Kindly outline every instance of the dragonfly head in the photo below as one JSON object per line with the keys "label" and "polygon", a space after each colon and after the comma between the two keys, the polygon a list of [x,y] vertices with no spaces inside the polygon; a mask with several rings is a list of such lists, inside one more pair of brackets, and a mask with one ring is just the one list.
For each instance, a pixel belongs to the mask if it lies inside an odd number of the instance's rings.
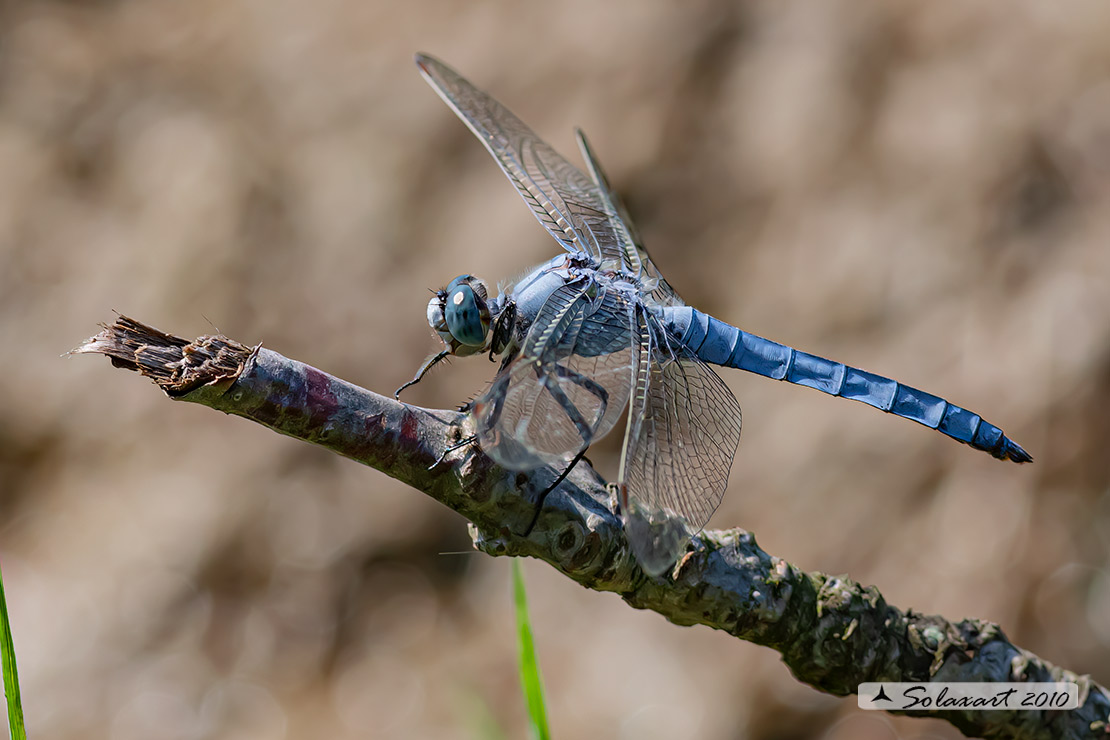
{"label": "dragonfly head", "polygon": [[427,315],[429,324],[454,354],[466,355],[478,352],[486,345],[491,321],[487,288],[482,281],[470,275],[461,275],[450,282],[446,288],[437,292],[428,304]]}

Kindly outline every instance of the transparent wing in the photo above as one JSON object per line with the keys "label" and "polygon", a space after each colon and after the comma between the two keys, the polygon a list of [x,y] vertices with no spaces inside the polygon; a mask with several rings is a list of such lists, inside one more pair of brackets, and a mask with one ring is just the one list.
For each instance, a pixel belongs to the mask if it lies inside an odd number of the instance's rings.
{"label": "transparent wing", "polygon": [[580,170],[568,162],[506,108],[441,62],[427,55],[417,54],[416,62],[424,77],[483,143],[521,194],[540,222],[566,250],[586,252],[604,263],[638,273],[638,266],[627,262],[636,250],[628,240],[627,232],[613,221],[606,199],[595,184]]}
{"label": "transparent wing", "polygon": [[519,352],[493,381],[489,389],[473,404],[480,446],[502,466],[517,470],[567,463],[593,441],[611,430],[627,405],[631,386],[633,361],[630,343],[630,307],[619,293],[601,291],[586,280],[561,286],[548,298],[532,326]]}
{"label": "transparent wing", "polygon": [[582,130],[576,129],[576,135],[581,154],[586,162],[591,177],[598,188],[604,202],[605,209],[614,229],[621,231],[621,243],[625,251],[625,261],[629,271],[637,276],[646,289],[646,297],[659,305],[672,306],[684,304],[672,287],[668,284],[652,261],[643,244],[622,200],[611,186],[607,177]]}
{"label": "transparent wing", "polygon": [[739,441],[742,421],[741,409],[733,393],[712,369],[682,346],[668,346],[664,332],[650,316],[641,315],[636,325],[640,350],[636,359],[636,379],[622,459],[620,481],[626,533],[643,570],[657,576],[671,566],[684,548],[688,535],[685,524],[696,531],[703,527],[722,500],[732,461]]}

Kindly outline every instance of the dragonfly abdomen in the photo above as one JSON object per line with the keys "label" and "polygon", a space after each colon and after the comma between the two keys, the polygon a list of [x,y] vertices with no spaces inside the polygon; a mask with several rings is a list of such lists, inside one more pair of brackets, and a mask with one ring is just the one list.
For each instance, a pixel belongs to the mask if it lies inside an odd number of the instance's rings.
{"label": "dragonfly abdomen", "polygon": [[664,324],[673,335],[705,362],[744,370],[767,377],[813,388],[832,395],[859,401],[889,413],[915,421],[998,458],[1021,462],[1031,461],[1032,457],[995,426],[976,414],[936,396],[905,385],[894,380],[800,351],[746,332],[690,307],[662,308]]}

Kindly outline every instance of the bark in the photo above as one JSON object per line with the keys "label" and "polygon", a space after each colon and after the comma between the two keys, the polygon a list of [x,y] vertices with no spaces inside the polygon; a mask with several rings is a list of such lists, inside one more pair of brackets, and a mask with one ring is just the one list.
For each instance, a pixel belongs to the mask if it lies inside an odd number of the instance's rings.
{"label": "bark", "polygon": [[804,571],[760,549],[751,533],[739,529],[700,531],[670,574],[650,579],[638,567],[624,537],[620,518],[612,512],[605,483],[584,460],[547,497],[531,531],[536,497],[554,481],[560,471],[545,469],[524,473],[501,470],[473,444],[448,449],[473,433],[468,416],[454,411],[422,409],[387,398],[260,347],[248,347],[218,334],[187,341],[123,316],[73,352],[107,354],[115,366],[140,371],[176,400],[198,403],[263,424],[273,430],[321,446],[379,470],[435,498],[468,518],[475,547],[489,554],[540,558],[588,589],[617,592],[631,607],[654,610],[678,625],[702,624],[778,651],[796,678],[822,691],[841,696],[852,694],[862,682],[996,681],[1001,682],[1075,681],[1080,687],[1080,709],[1069,711],[936,711],[911,714],[943,718],[971,737],[1059,740],[1110,737],[1110,692],[1090,679],[1059,668],[1014,645],[996,624],[972,619],[957,622],[888,605],[878,590],[841,577]]}

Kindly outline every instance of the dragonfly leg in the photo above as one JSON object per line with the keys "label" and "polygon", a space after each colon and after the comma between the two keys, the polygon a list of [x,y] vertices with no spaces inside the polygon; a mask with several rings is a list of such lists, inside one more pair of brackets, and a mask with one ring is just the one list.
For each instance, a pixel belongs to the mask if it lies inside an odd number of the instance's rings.
{"label": "dragonfly leg", "polygon": [[614,514],[618,516],[623,516],[622,506],[621,502],[624,497],[619,483],[611,482],[606,485],[606,490],[608,494],[610,507]]}
{"label": "dragonfly leg", "polygon": [[[532,520],[522,536],[528,537],[537,522],[547,496],[552,491],[560,484],[579,461],[584,457],[592,437],[592,429],[559,385],[551,381],[551,376],[537,366],[536,373],[539,380],[563,409],[582,437],[585,444],[556,479],[538,495]],[[603,418],[608,402],[608,393],[602,386],[584,375],[556,363],[554,366],[556,375],[577,385],[596,396],[600,403],[597,419]]]}
{"label": "dragonfly leg", "polygon": [[555,480],[538,495],[532,520],[521,536],[528,537],[533,530],[537,522],[547,496],[552,491],[563,481],[578,462],[584,457],[585,453],[588,448],[583,448],[570,462],[564,470],[557,476]]}
{"label": "dragonfly leg", "polygon": [[395,400],[399,400],[399,397],[402,391],[420,382],[422,379],[432,367],[448,357],[450,354],[450,349],[445,349],[426,359],[417,372],[413,379],[400,386],[394,393]]}
{"label": "dragonfly leg", "polygon": [[469,413],[473,408],[476,401],[476,396],[472,395],[468,400],[456,406],[456,410],[461,413]]}
{"label": "dragonfly leg", "polygon": [[550,381],[550,376],[543,376],[542,381],[546,389],[561,407],[570,421],[575,427],[584,444],[588,445],[593,437],[592,429],[580,412],[563,390],[555,383]]}
{"label": "dragonfly leg", "polygon": [[[499,391],[495,393],[492,386],[489,394],[493,399],[493,406],[482,425],[492,430],[496,427],[502,413],[506,397],[505,387],[507,384],[503,375],[497,377],[493,382],[494,386],[500,386]],[[467,405],[471,406],[473,402]]]}
{"label": "dragonfly leg", "polygon": [[[543,373],[537,367],[537,373],[545,387],[562,408],[576,428],[587,447],[592,440],[593,430],[586,422],[581,413],[558,384],[551,382],[551,376]],[[608,393],[602,386],[591,379],[567,367],[556,363],[554,366],[556,375],[577,385],[597,397],[600,405],[595,418],[595,423],[604,417],[608,401]]]}
{"label": "dragonfly leg", "polygon": [[[592,439],[592,430],[581,413],[541,364],[537,363],[534,368],[537,379],[561,407],[587,446]],[[555,364],[555,375],[573,382],[598,397],[600,404],[598,419],[603,416],[607,405],[608,395],[604,388],[589,378],[561,365]],[[503,409],[505,398],[505,392],[496,393],[490,392],[494,399],[493,406],[483,423],[488,429],[496,427]]]}
{"label": "dragonfly leg", "polygon": [[[560,405],[577,429],[584,442],[588,445],[592,438],[592,431],[581,414],[558,385],[552,381],[545,365],[536,362],[534,369],[537,379]],[[600,403],[600,409],[597,416],[598,420],[604,415],[608,400],[608,393],[602,386],[589,378],[555,362],[555,375],[576,384],[597,397]],[[492,429],[496,426],[502,413],[506,396],[503,387],[499,393],[492,389],[487,395],[493,397],[493,405],[483,422],[484,426]],[[506,384],[505,376],[501,374],[493,382],[502,386]]]}
{"label": "dragonfly leg", "polygon": [[566,379],[598,397],[602,405],[599,416],[603,416],[608,400],[608,392],[599,384],[588,377],[565,366],[556,364],[556,373],[562,378]]}
{"label": "dragonfly leg", "polygon": [[[490,344],[490,360],[494,361],[495,355],[504,353],[512,338],[512,334],[515,323],[517,311],[515,302],[509,301],[498,314],[493,326]],[[505,363],[509,360],[510,353],[505,355]]]}
{"label": "dragonfly leg", "polygon": [[476,442],[478,438],[477,435],[472,435],[465,438],[459,442],[446,447],[436,460],[428,468],[428,470],[432,470],[443,462],[447,455],[456,450]]}

